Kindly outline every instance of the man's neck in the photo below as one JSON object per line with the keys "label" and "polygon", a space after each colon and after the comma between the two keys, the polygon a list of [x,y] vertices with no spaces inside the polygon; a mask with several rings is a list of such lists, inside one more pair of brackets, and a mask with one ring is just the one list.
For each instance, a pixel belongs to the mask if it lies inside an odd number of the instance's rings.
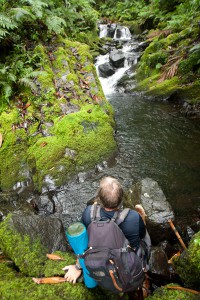
{"label": "man's neck", "polygon": [[109,211],[114,211],[119,209],[116,208],[107,208],[103,207],[104,210]]}

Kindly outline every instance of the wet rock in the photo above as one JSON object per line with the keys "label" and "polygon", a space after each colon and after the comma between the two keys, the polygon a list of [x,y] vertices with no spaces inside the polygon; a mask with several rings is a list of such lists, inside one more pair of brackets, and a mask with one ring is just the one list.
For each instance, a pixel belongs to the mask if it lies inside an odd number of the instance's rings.
{"label": "wet rock", "polygon": [[174,244],[173,247],[169,242],[165,240],[166,241],[162,241],[161,244],[160,242],[158,246],[164,251],[167,256],[168,259],[171,259],[172,256],[179,251],[179,248],[177,244],[177,248]]}
{"label": "wet rock", "polygon": [[107,27],[107,37],[113,38],[114,36],[117,25],[116,23],[111,23],[113,24],[108,24]]}
{"label": "wet rock", "polygon": [[32,209],[31,205],[22,199],[17,192],[1,192],[0,195],[0,203],[2,219],[8,215],[8,213],[18,210],[24,209],[22,210],[26,211],[32,211]]}
{"label": "wet rock", "polygon": [[152,249],[150,258],[149,263],[149,271],[151,275],[152,276],[156,278],[168,280],[166,279],[169,279],[170,274],[168,262],[168,259],[164,251],[160,247],[156,247]]}
{"label": "wet rock", "polygon": [[126,202],[128,206],[134,208],[135,204],[140,204],[144,207],[147,217],[147,227],[153,243],[157,244],[162,241],[166,239],[171,241],[174,237],[173,232],[169,226],[168,219],[174,220],[174,214],[171,207],[166,198],[162,190],[159,186],[157,182],[149,178],[146,178],[132,186],[129,190],[126,196]]}
{"label": "wet rock", "polygon": [[98,69],[100,77],[102,77],[106,78],[114,74],[115,72],[114,68],[112,67],[110,63],[105,63],[100,65],[99,64]]}
{"label": "wet rock", "polygon": [[65,156],[72,158],[70,159],[75,159],[77,152],[76,150],[73,150],[69,148],[66,148],[65,151]]}
{"label": "wet rock", "polygon": [[49,196],[48,194],[44,195],[41,195],[38,200],[37,205],[39,212],[44,214],[47,215],[53,214],[55,210],[55,205],[53,201]]}
{"label": "wet rock", "polygon": [[91,177],[91,174],[88,172],[80,172],[79,174],[78,172],[77,179],[78,177],[78,182],[82,183],[86,181],[85,180]]}
{"label": "wet rock", "polygon": [[120,50],[116,50],[116,49],[114,50],[110,53],[109,58],[110,61],[113,66],[114,67],[119,68],[124,67],[125,56],[123,52]]}
{"label": "wet rock", "polygon": [[49,191],[55,190],[57,186],[56,185],[55,180],[50,175],[46,175],[43,182],[42,193]]}
{"label": "wet rock", "polygon": [[32,213],[25,213],[20,211],[13,214],[9,222],[12,228],[18,233],[22,236],[28,235],[32,241],[36,240],[39,238],[43,246],[47,248],[49,253],[51,253],[58,250],[63,251],[67,251],[67,245],[65,233],[62,222],[58,218],[52,217],[39,216]]}

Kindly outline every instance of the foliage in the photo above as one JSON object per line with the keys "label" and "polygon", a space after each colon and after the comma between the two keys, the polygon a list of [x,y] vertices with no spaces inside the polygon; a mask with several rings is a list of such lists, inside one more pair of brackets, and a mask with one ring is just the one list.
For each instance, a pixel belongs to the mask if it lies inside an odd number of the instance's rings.
{"label": "foliage", "polygon": [[69,36],[75,38],[80,32],[95,31],[98,14],[91,5],[94,1],[90,0],[83,0],[79,1],[71,0],[66,1],[28,0],[6,1],[2,0],[0,8],[0,49],[1,53],[0,64],[0,94],[2,109],[4,109],[5,103],[9,104],[11,98],[18,94],[23,85],[29,88],[34,92],[35,90],[34,79],[37,75],[34,70],[39,67],[39,60],[36,65],[34,60],[30,59],[34,46],[39,42],[45,43],[56,35]]}
{"label": "foliage", "polygon": [[18,233],[11,229],[10,218],[10,214],[5,221],[0,224],[0,244],[1,248],[7,255],[13,259],[16,266],[20,267],[21,272],[25,274],[30,274],[33,276],[39,276],[43,273],[44,263],[46,260],[46,256],[47,250],[41,244],[39,240],[31,241],[29,236],[22,236]]}
{"label": "foliage", "polygon": [[179,275],[184,282],[187,287],[199,289],[200,268],[200,231],[196,234],[195,234],[190,242],[189,246],[187,251],[183,252],[183,254],[178,258],[174,261],[175,270]]}
{"label": "foliage", "polygon": [[198,299],[198,295],[195,295],[189,292],[182,291],[178,290],[171,290],[166,288],[168,287],[163,287],[155,290],[155,291],[152,295],[147,298],[150,300],[193,300]]}

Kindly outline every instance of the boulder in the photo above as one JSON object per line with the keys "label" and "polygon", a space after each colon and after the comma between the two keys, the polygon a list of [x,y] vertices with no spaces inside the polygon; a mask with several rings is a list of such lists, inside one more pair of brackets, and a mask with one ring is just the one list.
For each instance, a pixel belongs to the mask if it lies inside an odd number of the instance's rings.
{"label": "boulder", "polygon": [[114,36],[117,25],[116,23],[111,23],[113,24],[108,24],[107,27],[107,37],[113,38]]}
{"label": "boulder", "polygon": [[109,56],[110,63],[114,66],[112,67],[119,68],[124,67],[125,56],[123,52],[121,51],[123,50],[118,50],[116,49],[112,51]]}
{"label": "boulder", "polygon": [[191,240],[188,247],[187,252],[186,250],[178,257],[173,261],[173,265],[175,269],[175,270],[179,275],[183,281],[186,287],[199,290],[200,292],[200,231],[194,235]]}
{"label": "boulder", "polygon": [[151,275],[151,277],[159,278],[159,280],[169,280],[170,274],[169,268],[168,259],[163,249],[159,247],[155,247],[151,249],[151,254],[149,262],[149,271]]}
{"label": "boulder", "polygon": [[43,268],[46,261],[46,254],[54,252],[58,250],[63,251],[67,251],[67,243],[64,229],[62,223],[58,218],[52,217],[39,216],[32,213],[26,213],[19,211],[7,217],[0,225],[0,241],[1,249],[11,258],[22,273],[31,276],[41,276],[43,273]]}
{"label": "boulder", "polygon": [[99,76],[102,77],[106,78],[114,74],[115,72],[114,68],[112,67],[110,63],[105,63],[103,64],[102,64],[98,66]]}
{"label": "boulder", "polygon": [[174,214],[171,207],[166,198],[162,190],[159,186],[157,182],[149,178],[146,178],[133,185],[129,190],[126,195],[126,199],[125,201],[127,206],[134,208],[136,204],[140,204],[144,207],[147,217],[147,227],[153,243],[157,244],[165,239],[170,240],[174,239],[174,234],[171,229],[168,222],[169,219],[174,220]]}

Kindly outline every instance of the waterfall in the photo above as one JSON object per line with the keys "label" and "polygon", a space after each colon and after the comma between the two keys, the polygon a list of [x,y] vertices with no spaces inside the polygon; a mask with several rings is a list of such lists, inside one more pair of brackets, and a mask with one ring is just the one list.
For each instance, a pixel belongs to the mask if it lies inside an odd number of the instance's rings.
{"label": "waterfall", "polygon": [[99,36],[100,38],[107,37],[108,29],[107,25],[101,24],[99,27]]}
{"label": "waterfall", "polygon": [[138,48],[139,42],[134,39],[131,34],[129,29],[127,27],[116,24],[99,24],[99,38],[109,37],[113,38],[108,47],[112,51],[117,51],[116,46],[117,42],[121,48],[120,50],[120,54],[124,55],[124,62],[123,66],[118,67],[114,67],[114,74],[110,76],[106,76],[102,77],[99,71],[99,66],[105,64],[109,65],[112,69],[112,63],[110,57],[110,52],[105,55],[100,55],[97,59],[95,64],[98,75],[105,95],[111,94],[116,91],[117,82],[121,79],[128,69],[137,64],[138,56],[139,58],[139,53],[135,50]]}

